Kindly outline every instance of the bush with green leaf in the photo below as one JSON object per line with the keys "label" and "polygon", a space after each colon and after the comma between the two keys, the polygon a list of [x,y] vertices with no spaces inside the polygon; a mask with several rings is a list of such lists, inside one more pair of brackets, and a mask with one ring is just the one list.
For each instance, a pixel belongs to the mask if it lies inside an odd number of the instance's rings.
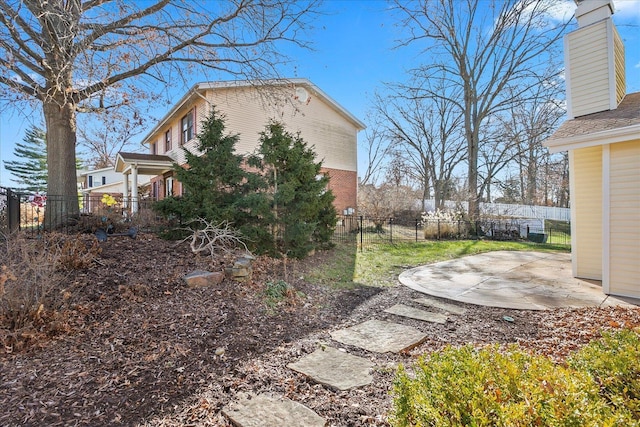
{"label": "bush with green leaf", "polygon": [[328,244],[335,228],[337,217],[333,203],[335,196],[328,188],[329,176],[321,172],[322,162],[315,162],[316,155],[313,149],[306,144],[301,135],[288,132],[281,123],[271,122],[261,134],[260,141],[259,154],[262,158],[261,168],[264,172],[272,194],[271,207],[273,214],[273,232],[278,254],[294,258],[304,258],[314,249]]}
{"label": "bush with green leaf", "polygon": [[301,295],[296,289],[283,280],[279,280],[277,281],[271,281],[267,282],[264,292],[266,306],[267,305],[271,310],[282,303],[285,303],[292,306],[297,304]]}
{"label": "bush with green leaf", "polygon": [[640,423],[640,335],[637,331],[629,330],[622,330],[614,333],[606,331],[601,339],[593,341],[573,355],[569,360],[569,365],[578,370],[588,372],[600,387],[601,393],[608,402],[616,408],[630,411],[636,423]]}
{"label": "bush with green leaf", "polygon": [[253,229],[262,227],[261,222],[270,222],[268,205],[263,194],[267,184],[260,174],[254,173],[243,168],[244,158],[234,151],[240,135],[225,133],[225,118],[212,108],[211,114],[202,124],[202,129],[197,137],[198,143],[197,152],[193,153],[185,148],[183,149],[188,168],[174,163],[174,176],[181,182],[184,192],[183,196],[166,198],[154,204],[154,210],[167,218],[179,219],[180,227],[200,217],[215,223],[228,223],[251,239],[261,237],[261,232]]}
{"label": "bush with green leaf", "polygon": [[548,357],[529,354],[514,346],[502,351],[497,345],[478,349],[468,346],[458,348],[451,348],[420,358],[411,372],[401,366],[394,382],[394,407],[391,417],[391,426],[471,426],[476,427],[487,426],[628,426],[634,424],[627,411],[615,411],[600,395],[598,385],[588,373],[554,364]]}
{"label": "bush with green leaf", "polygon": [[281,123],[271,122],[261,136],[257,155],[245,157],[236,153],[235,146],[239,138],[237,134],[226,134],[224,118],[213,109],[211,115],[202,125],[202,131],[197,135],[198,142],[197,153],[183,149],[188,167],[174,164],[174,176],[181,182],[184,192],[183,196],[166,198],[153,205],[156,211],[169,219],[177,219],[180,227],[200,217],[214,223],[228,223],[241,233],[248,248],[256,253],[298,258],[303,258],[314,249],[328,247],[336,222],[336,212],[333,205],[334,195],[327,188],[329,176],[321,173],[322,162],[315,162],[315,153],[303,140],[300,135],[287,132]]}

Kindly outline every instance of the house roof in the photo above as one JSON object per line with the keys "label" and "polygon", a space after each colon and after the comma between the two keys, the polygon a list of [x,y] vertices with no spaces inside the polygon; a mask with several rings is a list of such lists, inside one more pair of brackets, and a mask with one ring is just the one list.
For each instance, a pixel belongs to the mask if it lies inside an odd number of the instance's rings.
{"label": "house roof", "polygon": [[[124,181],[122,180],[103,185],[86,188],[82,189],[82,192],[86,194],[95,193],[123,193],[124,185]],[[147,175],[141,175],[138,179],[138,186],[140,187],[145,186],[149,184],[151,180],[151,176]]]}
{"label": "house roof", "polygon": [[308,79],[300,78],[294,78],[292,79],[247,80],[204,82],[196,84],[191,88],[147,134],[142,140],[143,144],[147,143],[149,139],[169,121],[189,100],[197,96],[202,97],[202,91],[219,89],[256,87],[271,87],[302,86],[311,91],[313,95],[324,100],[354,125],[359,130],[365,129],[366,125],[347,110]]}
{"label": "house roof", "polygon": [[171,157],[164,155],[158,155],[139,153],[118,152],[116,159],[116,164],[114,168],[116,172],[121,172],[125,173],[131,170],[131,166],[135,165],[138,170],[138,174],[143,175],[160,175],[172,168],[174,161]]}
{"label": "house roof", "polygon": [[106,167],[97,169],[83,169],[83,170],[79,172],[79,176],[83,176],[100,173],[103,172],[113,171],[114,170],[113,166],[108,166],[110,167]]}
{"label": "house roof", "polygon": [[607,144],[640,138],[640,91],[626,95],[616,109],[590,114],[565,121],[555,133],[543,143],[554,153],[570,149]]}

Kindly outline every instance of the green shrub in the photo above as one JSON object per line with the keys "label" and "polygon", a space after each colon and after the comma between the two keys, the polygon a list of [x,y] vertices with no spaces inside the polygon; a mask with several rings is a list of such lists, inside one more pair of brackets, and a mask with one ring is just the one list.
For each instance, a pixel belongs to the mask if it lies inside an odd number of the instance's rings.
{"label": "green shrub", "polygon": [[587,372],[592,376],[601,389],[601,393],[607,401],[617,409],[630,411],[635,421],[640,420],[640,336],[637,331],[629,330],[623,330],[615,333],[603,333],[602,339],[592,341],[569,359],[569,365],[576,369]]}
{"label": "green shrub", "polygon": [[394,408],[391,415],[392,426],[566,426],[602,426],[631,425],[632,421],[625,413],[615,412],[598,393],[598,386],[589,374],[554,364],[548,357],[531,355],[513,346],[503,352],[496,346],[479,349],[466,346],[461,348],[450,348],[419,359],[413,374],[400,367],[394,383]]}
{"label": "green shrub", "polygon": [[283,303],[290,306],[296,305],[299,301],[302,294],[296,291],[296,289],[283,280],[279,280],[274,282],[267,282],[266,287],[264,292],[266,305],[271,309],[273,309],[277,306]]}

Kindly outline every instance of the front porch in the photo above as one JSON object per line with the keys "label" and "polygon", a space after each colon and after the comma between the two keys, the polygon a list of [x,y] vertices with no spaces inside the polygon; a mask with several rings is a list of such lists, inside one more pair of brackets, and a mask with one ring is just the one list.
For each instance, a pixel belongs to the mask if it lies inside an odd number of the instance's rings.
{"label": "front porch", "polygon": [[148,154],[119,152],[116,159],[115,171],[123,174],[123,208],[129,210],[133,214],[137,213],[140,207],[139,202],[140,198],[138,192],[138,188],[139,176],[160,176],[172,170],[174,161],[171,157],[163,155],[156,155]]}

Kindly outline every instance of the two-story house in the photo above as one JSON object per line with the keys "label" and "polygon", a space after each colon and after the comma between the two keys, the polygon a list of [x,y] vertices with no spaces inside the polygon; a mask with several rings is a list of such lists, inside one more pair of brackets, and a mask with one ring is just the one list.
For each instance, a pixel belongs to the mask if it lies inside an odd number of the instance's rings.
{"label": "two-story house", "polygon": [[[155,177],[151,179],[151,195],[159,199],[171,195],[180,195],[183,189],[173,176],[170,164],[174,161],[182,166],[185,162],[184,148],[196,153],[197,144],[196,136],[200,129],[200,125],[208,116],[213,107],[225,116],[226,133],[239,134],[236,152],[245,155],[254,153],[259,143],[260,134],[271,119],[283,123],[288,131],[300,134],[306,143],[314,148],[318,160],[323,161],[323,172],[330,176],[329,188],[336,196],[334,204],[339,213],[356,208],[357,192],[357,133],[365,127],[363,123],[319,88],[307,79],[281,79],[265,81],[239,81],[207,82],[197,84],[182,97],[143,139],[142,143],[149,147],[149,155],[119,153],[115,171],[129,175],[154,173]],[[135,190],[135,183],[130,189]]]}

